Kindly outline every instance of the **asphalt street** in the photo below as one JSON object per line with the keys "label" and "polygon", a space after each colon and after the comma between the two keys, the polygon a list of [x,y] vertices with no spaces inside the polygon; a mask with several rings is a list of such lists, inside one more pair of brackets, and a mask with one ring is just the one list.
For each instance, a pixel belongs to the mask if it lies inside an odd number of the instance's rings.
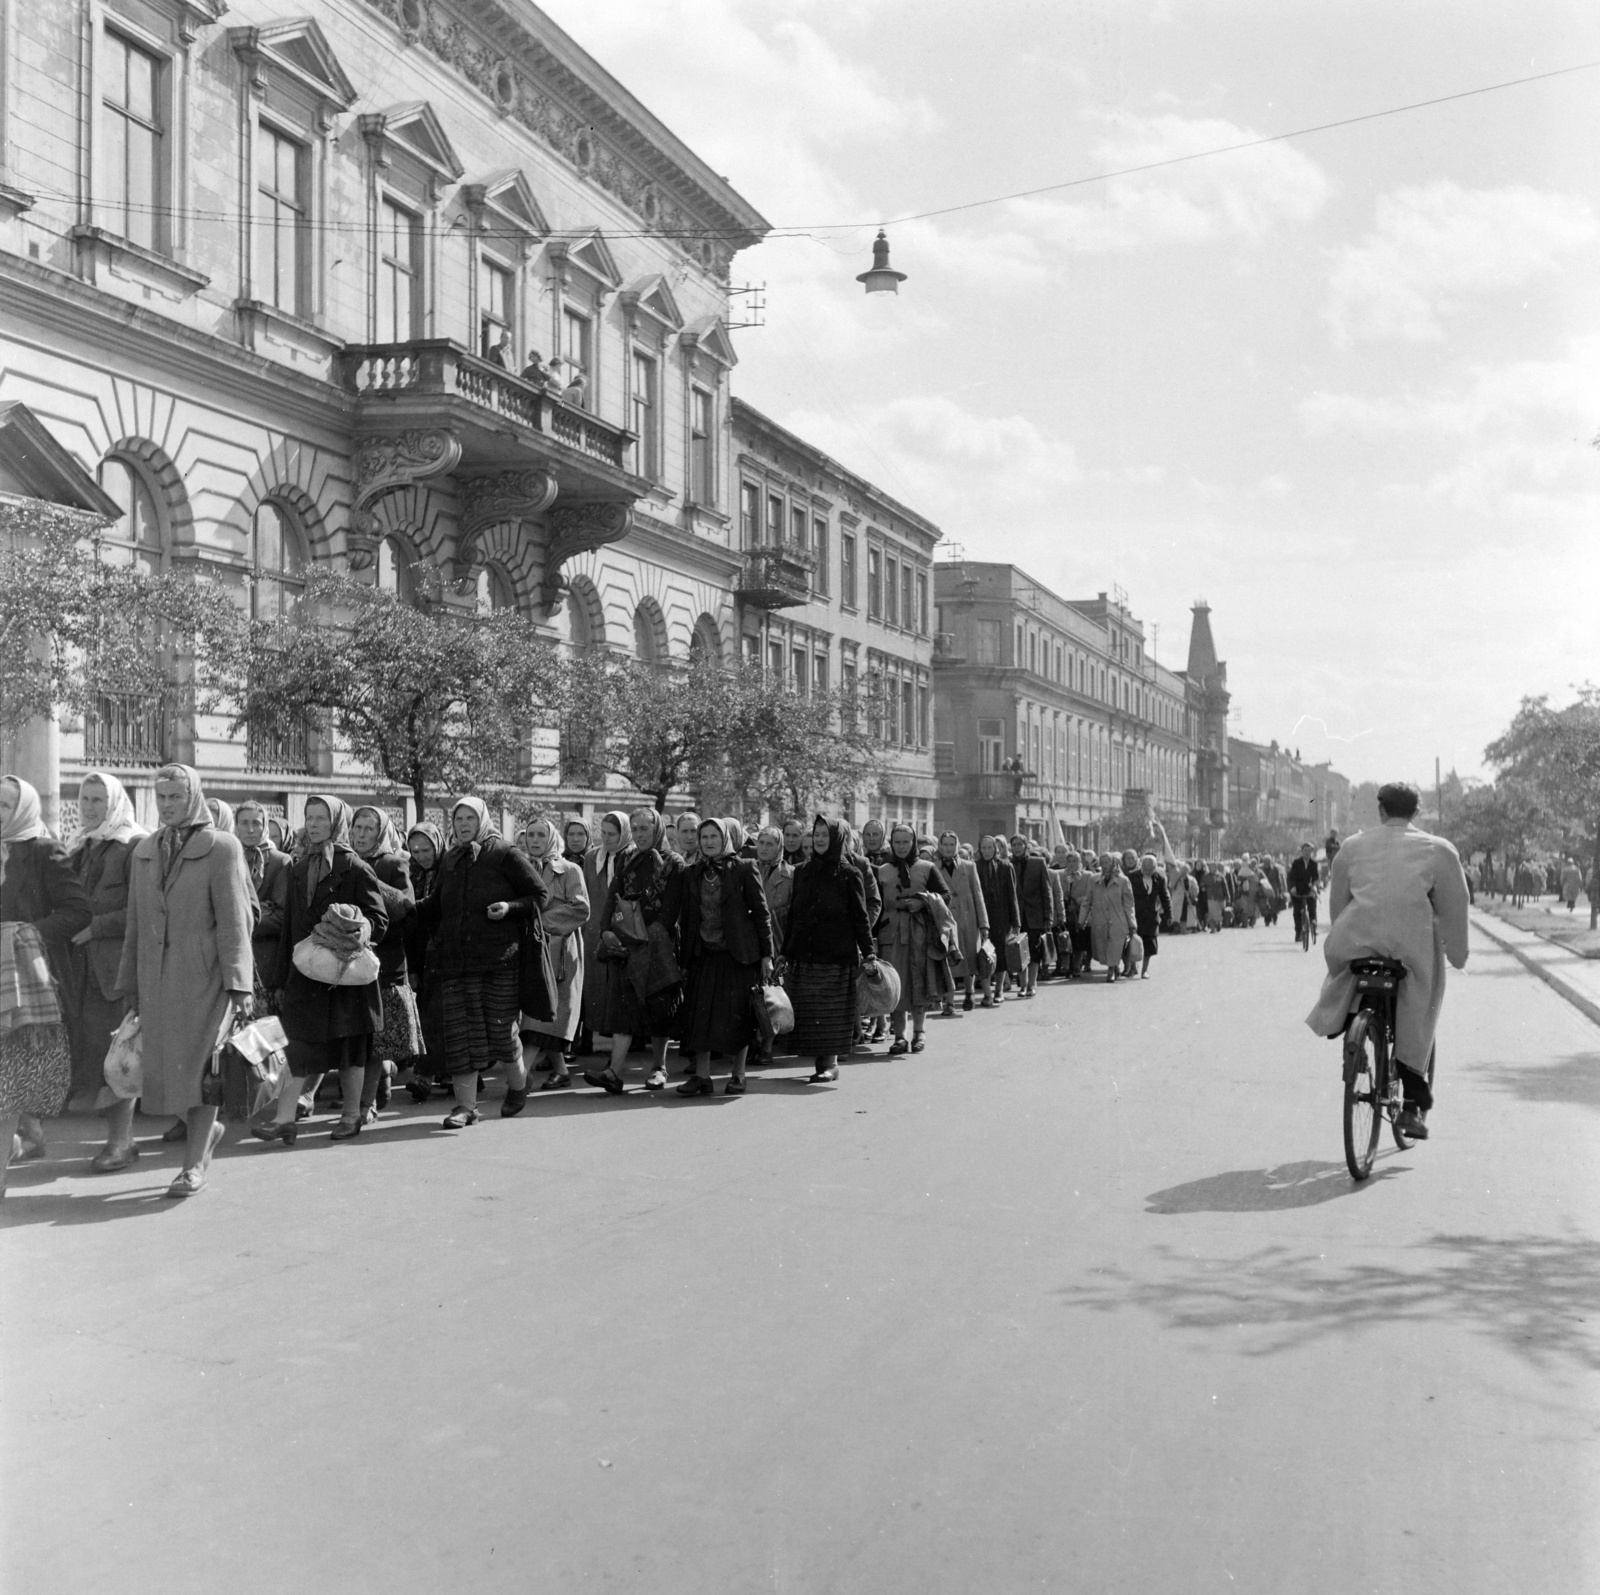
{"label": "asphalt street", "polygon": [[1600,1031],[1478,932],[1443,1016],[1435,1135],[1354,1187],[1341,1161],[1338,1049],[1303,1028],[1323,963],[1292,944],[1286,925],[1165,942],[1149,982],[1044,987],[1037,999],[930,1025],[922,1056],[852,1062],[835,1088],[802,1087],[792,1060],[756,1079],[746,1098],[536,1096],[524,1116],[451,1135],[409,1102],[354,1143],[330,1143],[325,1120],[290,1151],[228,1137],[207,1191],[185,1204],[160,1197],[180,1161],[144,1119],[145,1160],[120,1177],[88,1176],[94,1121],[54,1124],[52,1162],[15,1169],[0,1219],[4,1589],[34,1595],[89,1591],[612,1592],[712,1595],[1318,1592],[1591,1592],[1599,1588]]}

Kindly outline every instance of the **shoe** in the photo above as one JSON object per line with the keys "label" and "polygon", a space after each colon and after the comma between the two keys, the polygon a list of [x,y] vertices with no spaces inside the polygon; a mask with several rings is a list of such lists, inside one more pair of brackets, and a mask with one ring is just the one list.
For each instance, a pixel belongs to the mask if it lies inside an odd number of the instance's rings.
{"label": "shoe", "polygon": [[553,1073],[538,1087],[542,1091],[546,1091],[571,1087],[572,1083],[570,1073],[562,1071]]}
{"label": "shoe", "polygon": [[996,999],[991,995],[986,995],[982,1000],[980,1006],[985,1009],[992,1009],[998,1005]]}
{"label": "shoe", "polygon": [[955,1009],[952,1001],[946,1001],[942,1006],[940,1012],[940,1017],[955,1017]]}
{"label": "shoe", "polygon": [[652,1091],[659,1091],[665,1088],[666,1082],[666,1074],[664,1068],[651,1071],[645,1081],[645,1089]]}
{"label": "shoe", "polygon": [[1106,984],[1116,983],[1117,973],[1115,970],[1108,970],[1106,977]]}
{"label": "shoe", "polygon": [[526,1105],[528,1094],[527,1089],[515,1090],[508,1088],[500,1110],[500,1117],[505,1118],[512,1118],[519,1114]]}
{"label": "shoe", "polygon": [[137,1161],[141,1155],[138,1146],[131,1144],[123,1148],[116,1149],[108,1145],[90,1161],[91,1173],[106,1174],[122,1171]]}
{"label": "shoe", "polygon": [[830,1083],[835,1082],[839,1079],[838,1069],[835,1064],[824,1069],[818,1069],[802,1083]]}
{"label": "shoe", "polygon": [[735,1096],[746,1094],[746,1080],[731,1078],[724,1083],[723,1091],[724,1095]]}
{"label": "shoe", "polygon": [[363,1127],[374,1125],[378,1122],[378,1108],[376,1103],[362,1110],[360,1121]]}
{"label": "shoe", "polygon": [[443,1127],[447,1129],[460,1129],[478,1123],[482,1117],[481,1111],[475,1107],[469,1108],[458,1105],[443,1121]]}
{"label": "shoe", "polygon": [[375,1107],[379,1110],[387,1109],[392,1098],[393,1082],[396,1072],[394,1064],[386,1061],[382,1067],[382,1072],[378,1085],[375,1100]]}
{"label": "shoe", "polygon": [[265,1142],[281,1141],[285,1146],[292,1147],[296,1142],[298,1131],[298,1123],[252,1125],[249,1132],[253,1137]]}
{"label": "shoe", "polygon": [[18,1134],[13,1136],[12,1148],[9,1160],[12,1165],[43,1160],[46,1155],[46,1144],[43,1140],[33,1141]]}
{"label": "shoe", "polygon": [[676,1089],[676,1094],[683,1097],[710,1096],[714,1094],[714,1084],[709,1078],[703,1078],[696,1075],[680,1084]]}
{"label": "shoe", "polygon": [[974,1008],[974,1002],[972,996],[969,994],[965,996],[962,1006],[962,1012],[971,1012]]}
{"label": "shoe", "polygon": [[921,1053],[925,1048],[926,1044],[925,1037],[919,1034],[912,1037],[909,1049],[911,1053]]}
{"label": "shoe", "polygon": [[189,1197],[204,1189],[207,1179],[206,1172],[198,1168],[189,1168],[182,1171],[173,1181],[164,1194],[167,1197],[177,1199]]}
{"label": "shoe", "polygon": [[1411,1104],[1406,1104],[1395,1122],[1395,1129],[1401,1134],[1413,1140],[1427,1140],[1430,1134],[1426,1121],[1426,1111]]}
{"label": "shoe", "polygon": [[894,1040],[888,1050],[888,1056],[905,1055],[910,1049],[909,1044],[905,1038],[901,1037]]}
{"label": "shoe", "polygon": [[187,1137],[187,1125],[185,1120],[179,1119],[163,1133],[162,1138],[163,1143],[173,1144],[184,1141]]}
{"label": "shoe", "polygon": [[341,1117],[340,1122],[330,1132],[330,1140],[339,1140],[352,1139],[358,1137],[363,1127],[362,1120],[358,1117],[354,1119]]}
{"label": "shoe", "polygon": [[406,1084],[406,1089],[414,1104],[420,1105],[428,1101],[432,1093],[431,1082],[425,1080],[421,1081],[414,1079]]}
{"label": "shoe", "polygon": [[625,1089],[623,1081],[612,1069],[608,1068],[602,1071],[584,1071],[583,1076],[584,1080],[591,1085],[600,1087],[610,1094],[623,1094]]}
{"label": "shoe", "polygon": [[[296,1121],[302,1121],[309,1118],[313,1111],[313,1105],[302,1097],[297,1101],[296,1112]],[[181,1137],[173,1137],[178,1140]]]}

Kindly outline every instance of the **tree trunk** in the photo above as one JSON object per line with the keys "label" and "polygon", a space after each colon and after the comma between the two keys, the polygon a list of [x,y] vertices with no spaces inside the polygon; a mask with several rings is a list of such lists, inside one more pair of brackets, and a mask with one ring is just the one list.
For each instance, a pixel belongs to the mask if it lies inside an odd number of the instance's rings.
{"label": "tree trunk", "polygon": [[1595,843],[1592,860],[1592,870],[1588,885],[1590,920],[1590,930],[1595,930],[1600,922],[1600,812],[1595,815]]}

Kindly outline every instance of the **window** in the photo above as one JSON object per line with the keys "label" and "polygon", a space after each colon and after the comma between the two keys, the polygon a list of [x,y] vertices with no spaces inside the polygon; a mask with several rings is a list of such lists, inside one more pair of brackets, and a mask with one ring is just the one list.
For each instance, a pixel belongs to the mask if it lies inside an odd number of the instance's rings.
{"label": "window", "polygon": [[713,413],[711,392],[700,388],[692,388],[691,394],[690,441],[690,498],[697,504],[709,506],[716,504],[718,496],[715,490]]}
{"label": "window", "polygon": [[378,336],[380,342],[407,343],[414,340],[421,319],[422,237],[421,218],[386,197],[382,203],[380,222],[380,246]]}
{"label": "window", "polygon": [[1064,672],[1064,656],[1062,647],[1057,645],[1055,651],[1055,678],[1058,683],[1063,683],[1065,679]]}
{"label": "window", "polygon": [[783,540],[784,518],[784,500],[776,495],[769,495],[767,500],[766,541],[773,546],[780,546]]}
{"label": "window", "polygon": [[[1003,721],[996,719],[979,719],[978,724],[979,760],[981,773],[999,773],[1004,757],[1004,738]],[[998,627],[998,622],[993,622],[994,626]]]}
{"label": "window", "polygon": [[886,561],[886,568],[884,588],[885,594],[885,619],[889,625],[899,625],[899,590],[897,561],[891,558]]}
{"label": "window", "polygon": [[855,535],[841,533],[841,601],[844,606],[854,608],[857,604],[857,547]]}
{"label": "window", "polygon": [[410,602],[414,595],[414,575],[409,551],[394,538],[386,538],[380,546],[378,561],[378,585],[380,589],[390,592],[403,601]]}
{"label": "window", "polygon": [[803,696],[807,694],[809,686],[808,661],[808,653],[803,647],[797,647],[792,650],[793,687],[795,691]]}
{"label": "window", "polygon": [[829,526],[826,518],[813,518],[813,533],[812,544],[815,562],[812,578],[813,591],[824,596],[829,592]]}
{"label": "window", "polygon": [[755,636],[745,636],[744,641],[744,651],[747,662],[759,667],[761,655],[760,639]]}
{"label": "window", "polygon": [[641,663],[653,666],[660,662],[657,632],[651,614],[642,603],[635,611],[633,623],[635,650],[636,656]]}
{"label": "window", "polygon": [[1037,638],[1035,634],[1030,633],[1028,637],[1028,667],[1031,672],[1037,672]]}
{"label": "window", "polygon": [[[512,332],[512,306],[514,302],[514,276],[510,270],[486,258],[480,258],[478,275],[479,313],[479,355],[486,359],[499,344],[503,335]],[[517,364],[514,357],[511,364],[514,369]]]}
{"label": "window", "polygon": [[998,666],[1001,662],[1000,621],[979,619],[975,626],[975,662],[980,665]]}
{"label": "window", "polygon": [[1014,666],[1020,668],[1023,659],[1024,643],[1024,628],[1020,622],[1016,625],[1015,642],[1015,650],[1013,658]]}
{"label": "window", "polygon": [[919,634],[927,635],[929,631],[928,583],[926,573],[919,572],[916,576],[916,611],[917,621],[916,628]]}
{"label": "window", "polygon": [[252,584],[250,594],[250,608],[253,619],[266,619],[291,611],[303,590],[305,562],[299,530],[288,511],[269,499],[256,509],[252,529]]}
{"label": "window", "polygon": [[108,30],[106,37],[105,151],[104,164],[108,216],[112,226],[131,242],[152,249],[162,248],[166,239],[161,213],[164,202],[166,63],[122,36]]}
{"label": "window", "polygon": [[929,740],[928,728],[929,692],[926,686],[919,685],[916,689],[917,725],[917,745],[925,746]]}
{"label": "window", "polygon": [[150,574],[159,574],[163,566],[163,541],[155,497],[142,474],[128,461],[113,456],[102,463],[97,473],[100,484],[122,509],[122,515],[118,522],[107,530],[101,542],[102,555],[110,564],[138,569]]}
{"label": "window", "polygon": [[633,356],[632,385],[632,429],[637,437],[642,475],[653,480],[659,477],[658,408],[658,367],[655,359],[636,350]]}
{"label": "window", "polygon": [[902,563],[901,570],[901,601],[900,612],[903,625],[908,629],[914,629],[917,624],[917,614],[914,604],[914,571],[910,565]]}
{"label": "window", "polygon": [[806,510],[801,507],[792,507],[790,512],[789,533],[789,541],[798,548],[806,548],[808,544],[807,530],[808,526],[808,518]]}
{"label": "window", "polygon": [[910,681],[902,681],[900,687],[902,740],[905,745],[910,746],[916,742],[916,729],[913,717],[914,687]]}
{"label": "window", "polygon": [[784,677],[784,647],[781,641],[770,641],[769,646],[769,670],[776,684],[781,685]]}
{"label": "window", "polygon": [[880,550],[869,546],[868,555],[868,613],[871,618],[879,620],[882,616],[882,556]]}
{"label": "window", "polygon": [[884,728],[884,738],[891,745],[899,743],[899,709],[900,699],[895,683],[891,680],[884,684],[884,701],[886,713]]}
{"label": "window", "polygon": [[854,661],[846,659],[841,662],[841,691],[842,699],[841,712],[844,728],[848,730],[854,728],[856,721],[857,693],[857,667]]}
{"label": "window", "polygon": [[591,371],[592,327],[589,317],[570,307],[564,305],[562,315],[562,347],[560,353],[570,368],[568,382],[577,374],[583,378],[586,397],[592,393]]}
{"label": "window", "polygon": [[827,654],[819,652],[812,657],[812,677],[813,689],[818,696],[826,696],[829,685],[829,659]]}
{"label": "window", "polygon": [[760,545],[760,491],[757,485],[743,481],[740,492],[741,526],[744,546],[750,549]]}
{"label": "window", "polygon": [[306,257],[309,235],[308,177],[309,153],[305,146],[262,124],[257,135],[257,241],[254,294],[258,300],[293,315],[304,315],[307,277]]}
{"label": "window", "polygon": [[515,598],[511,584],[503,570],[494,565],[487,565],[479,568],[476,579],[476,608],[480,614],[516,609]]}

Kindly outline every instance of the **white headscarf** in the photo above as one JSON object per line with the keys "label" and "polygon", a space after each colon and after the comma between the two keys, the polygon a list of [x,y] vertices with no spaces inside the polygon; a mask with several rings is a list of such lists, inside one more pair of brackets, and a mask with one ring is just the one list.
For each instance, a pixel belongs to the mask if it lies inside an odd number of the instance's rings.
{"label": "white headscarf", "polygon": [[18,788],[17,806],[0,831],[0,842],[7,844],[20,841],[46,838],[49,834],[42,820],[41,799],[36,789],[28,782],[14,775],[5,775],[2,780]]}
{"label": "white headscarf", "polygon": [[107,807],[105,819],[92,830],[81,831],[70,845],[69,852],[75,854],[91,841],[115,841],[129,843],[146,837],[150,833],[136,822],[131,798],[118,778],[104,771],[92,770],[85,775],[80,787],[92,781],[101,784],[107,795]]}

